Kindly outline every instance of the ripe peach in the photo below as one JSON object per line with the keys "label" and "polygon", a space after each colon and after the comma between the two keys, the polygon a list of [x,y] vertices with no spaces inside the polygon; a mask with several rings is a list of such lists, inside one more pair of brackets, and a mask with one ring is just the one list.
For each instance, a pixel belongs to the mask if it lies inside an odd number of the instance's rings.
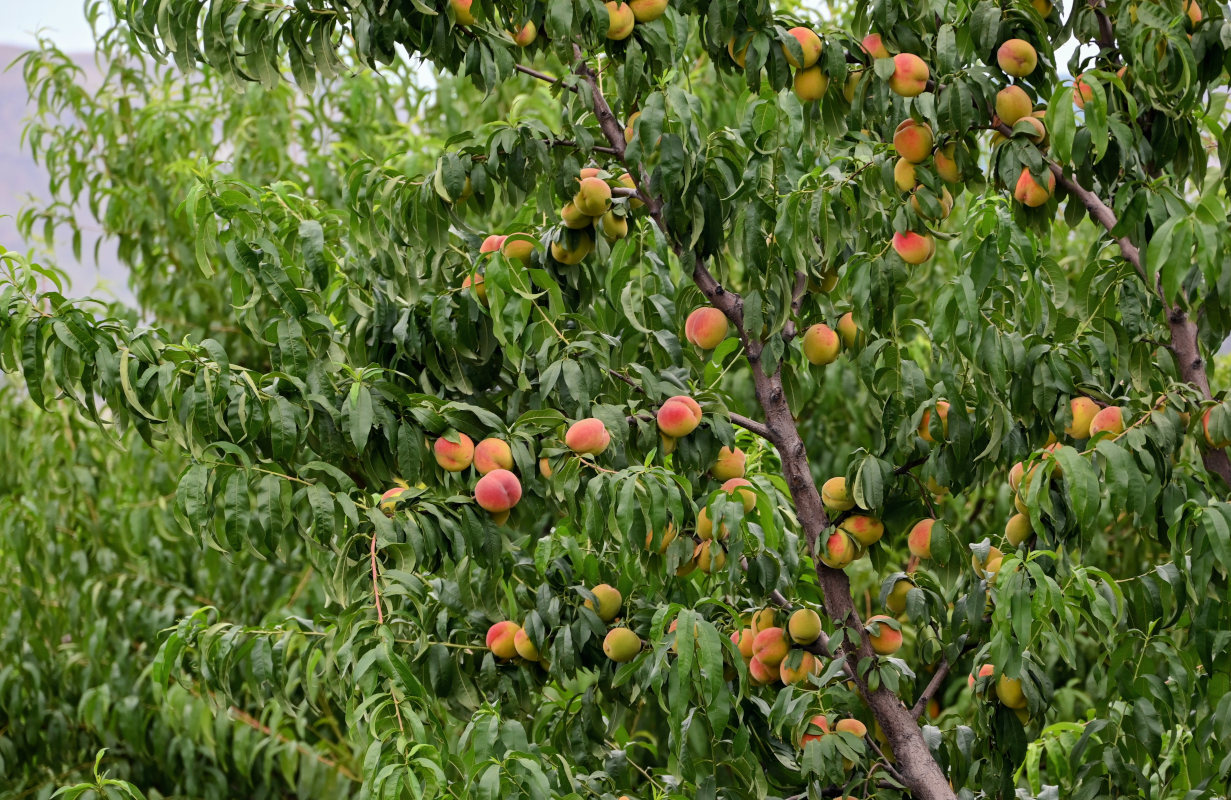
{"label": "ripe peach", "polygon": [[825,735],[831,733],[827,718],[823,715],[816,715],[810,719],[807,727],[801,738],[801,747],[806,746],[809,742],[818,741]]}
{"label": "ripe peach", "polygon": [[829,82],[828,76],[821,70],[820,66],[813,66],[806,69],[800,69],[794,74],[793,91],[800,100],[805,102],[820,100],[828,90]]}
{"label": "ripe peach", "polygon": [[520,628],[517,624],[511,621],[502,621],[494,624],[490,627],[486,635],[486,646],[498,659],[511,659],[516,655],[516,651],[514,639]]}
{"label": "ripe peach", "polygon": [[728,321],[724,313],[716,308],[707,306],[698,308],[691,312],[685,322],[685,336],[690,343],[707,350],[715,348],[726,338],[728,331]]}
{"label": "ripe peach", "polygon": [[1092,438],[1099,433],[1106,432],[1114,436],[1124,432],[1124,425],[1121,407],[1109,406],[1097,412],[1090,425],[1090,437]]}
{"label": "ripe peach", "polygon": [[726,481],[722,484],[721,489],[729,495],[732,495],[741,502],[745,513],[751,512],[756,505],[757,499],[757,495],[753,489],[743,487],[752,487],[751,482],[743,478],[733,478]]}
{"label": "ripe peach", "polygon": [[911,554],[919,558],[931,558],[930,546],[931,542],[932,530],[936,520],[931,518],[925,518],[914,525],[908,534],[908,549]]}
{"label": "ripe peach", "polygon": [[604,640],[603,649],[608,658],[618,663],[623,663],[631,660],[641,651],[642,641],[634,632],[627,628],[613,628],[607,634]]}
{"label": "ripe peach", "polygon": [[837,530],[828,537],[825,543],[825,551],[819,556],[826,565],[836,569],[843,569],[854,561],[859,555],[858,548],[854,540],[845,531]]}
{"label": "ripe peach", "polygon": [[855,502],[848,492],[845,477],[840,476],[831,478],[825,481],[821,489],[822,502],[827,509],[837,512],[846,511],[855,507]]}
{"label": "ripe peach", "polygon": [[474,286],[474,294],[476,298],[482,305],[487,306],[488,302],[484,276],[481,274],[476,274],[472,276],[468,274],[463,280],[461,285],[463,290]]}
{"label": "ripe peach", "polygon": [[630,0],[629,5],[634,15],[636,22],[641,23],[650,22],[659,18],[664,15],[668,5],[668,0]]}
{"label": "ripe peach", "polygon": [[546,457],[541,457],[538,462],[538,466],[541,476],[546,479],[550,478],[554,472],[550,460]]}
{"label": "ripe peach", "polygon": [[476,501],[481,507],[490,512],[497,513],[508,511],[518,504],[522,495],[522,488],[516,475],[508,470],[498,468],[486,474],[477,481],[474,492]]}
{"label": "ripe peach", "polygon": [[676,438],[683,437],[694,431],[701,421],[700,407],[690,398],[686,398],[692,403],[685,402],[683,396],[668,399],[659,409],[657,413],[657,423],[659,428],[665,435]]}
{"label": "ripe peach", "polygon": [[[663,535],[657,551],[660,555],[665,553],[670,545],[678,537],[678,532],[672,523],[668,523],[666,530]],[[645,542],[646,549],[652,549],[654,531],[647,531]]]}
{"label": "ripe peach", "polygon": [[[918,430],[919,436],[927,442],[932,443],[935,441],[930,430],[932,410],[927,408],[923,413]],[[948,402],[941,400],[936,403],[935,409],[941,421],[942,438],[947,438],[948,432],[947,416],[949,411],[950,406]]]}
{"label": "ripe peach", "polygon": [[861,739],[867,735],[867,729],[863,722],[855,719],[843,719],[836,722],[834,729],[835,732],[844,732],[849,733]]}
{"label": "ripe peach", "polygon": [[1044,19],[1049,17],[1053,9],[1053,4],[1048,0],[1031,0],[1031,5],[1039,14]]}
{"label": "ripe peach", "polygon": [[901,97],[913,97],[923,93],[930,75],[929,68],[923,60],[914,54],[902,53],[893,57],[895,69],[888,81],[890,89]]}
{"label": "ripe peach", "polygon": [[434,457],[439,466],[450,472],[461,472],[470,466],[473,460],[475,449],[472,440],[466,435],[462,433],[456,434],[457,442],[450,441],[445,437],[441,437],[436,440],[433,446]]}
{"label": "ripe peach", "polygon": [[745,659],[750,659],[754,656],[753,645],[755,634],[750,627],[746,627],[731,633],[731,639],[738,647],[741,656]]}
{"label": "ripe peach", "polygon": [[884,531],[884,525],[879,519],[865,515],[852,515],[842,521],[840,529],[848,534],[863,546],[870,546],[882,538]]}
{"label": "ripe peach", "polygon": [[1015,546],[1019,546],[1033,533],[1029,517],[1023,514],[1018,513],[1010,517],[1005,526],[1005,536],[1010,545]]}
{"label": "ripe peach", "polygon": [[1184,11],[1192,26],[1198,25],[1203,20],[1203,13],[1200,5],[1194,0],[1186,0],[1184,7]]}
{"label": "ripe peach", "polygon": [[1075,79],[1073,87],[1073,101],[1076,108],[1083,109],[1086,103],[1093,98],[1093,88],[1083,80],[1081,73]]}
{"label": "ripe peach", "polygon": [[457,25],[464,27],[475,24],[476,20],[472,12],[472,0],[449,0],[449,5],[454,13],[454,18]]}
{"label": "ripe peach", "polygon": [[787,629],[791,638],[796,644],[809,645],[816,641],[820,636],[822,629],[820,616],[812,609],[801,608],[793,612],[789,618]]}
{"label": "ripe peach", "polygon": [[576,238],[576,244],[570,244],[568,240],[563,238],[552,243],[550,249],[551,255],[555,260],[564,265],[577,265],[593,250],[593,240],[588,234],[583,234]]}
{"label": "ripe peach", "polygon": [[779,665],[779,678],[783,684],[792,685],[805,682],[809,675],[821,675],[824,670],[822,661],[811,653],[805,651],[798,666],[793,669],[788,666],[788,660],[783,660]]}
{"label": "ripe peach", "polygon": [[903,639],[901,630],[894,627],[898,624],[890,617],[883,615],[877,615],[869,618],[866,622],[866,629],[871,647],[878,655],[887,656],[895,654],[902,647]]}
{"label": "ripe peach", "polygon": [[482,476],[497,469],[511,470],[513,466],[513,460],[510,446],[505,441],[495,438],[486,438],[475,447],[473,463],[476,469]]}
{"label": "ripe peach", "polygon": [[[635,190],[638,188],[630,173],[625,172],[617,178],[617,181],[622,187]],[[645,202],[635,197],[628,197],[629,208],[634,210],[643,206]]]}
{"label": "ripe peach", "polygon": [[605,5],[608,12],[609,25],[606,35],[608,40],[619,41],[628,38],[633,32],[635,21],[634,12],[628,4],[623,2],[606,2]]}
{"label": "ripe peach", "polygon": [[383,493],[379,501],[378,506],[379,510],[387,516],[391,518],[395,515],[399,497],[408,490],[403,487],[394,487]]}
{"label": "ripe peach", "polygon": [[911,231],[903,233],[895,233],[892,240],[892,246],[895,251],[904,262],[911,265],[919,265],[931,259],[935,251],[935,242],[930,233],[925,232],[921,234]]}
{"label": "ripe peach", "polygon": [[1087,397],[1075,397],[1070,402],[1072,422],[1065,428],[1065,434],[1076,439],[1087,439],[1090,435],[1090,425],[1100,408],[1096,402]]}
{"label": "ripe peach", "polygon": [[[1009,472],[1008,481],[1011,489],[1017,490],[1024,476],[1024,462],[1018,462],[1013,465]],[[1088,433],[1088,425],[1087,427],[1087,435]]]}
{"label": "ripe peach", "polygon": [[1018,122],[1023,122],[1029,125],[1035,131],[1027,136],[1033,144],[1043,144],[1047,137],[1047,130],[1043,120],[1034,114],[1031,115],[1023,118]]}
{"label": "ripe peach", "polygon": [[584,167],[579,170],[578,175],[579,180],[591,177],[599,177],[603,169],[596,167]]}
{"label": "ripe peach", "polygon": [[931,154],[934,142],[933,132],[928,124],[908,118],[898,125],[893,138],[893,146],[900,156],[915,164],[921,163],[927,159]]}
{"label": "ripe peach", "polygon": [[537,29],[534,21],[527,21],[520,29],[515,32],[510,32],[510,35],[516,45],[523,48],[528,46],[534,42],[537,36]]}
{"label": "ripe peach", "polygon": [[[595,612],[599,618],[605,622],[610,622],[618,615],[622,602],[622,596],[618,589],[603,582],[590,590],[599,604]],[[583,602],[584,607],[595,610],[594,603],[588,599]]]}
{"label": "ripe peach", "polygon": [[1034,208],[1046,204],[1054,192],[1056,181],[1055,174],[1048,170],[1047,175],[1047,188],[1041,186],[1027,168],[1023,167],[1014,191],[1014,198],[1019,202],[1029,207]]}
{"label": "ripe peach", "polygon": [[826,324],[814,324],[807,329],[802,339],[802,349],[805,356],[812,365],[827,365],[835,361],[840,351],[840,343],[838,335]]}
{"label": "ripe peach", "polygon": [[911,161],[901,156],[895,163],[894,170],[894,179],[895,185],[900,192],[909,192],[918,184],[915,166]]}
{"label": "ripe peach", "polygon": [[576,453],[596,455],[602,453],[610,443],[610,435],[602,421],[596,418],[587,418],[573,423],[567,430],[565,436],[565,445]]}
{"label": "ripe peach", "polygon": [[1008,86],[997,93],[995,103],[996,115],[1000,117],[1004,124],[1011,128],[1019,119],[1030,115],[1033,109],[1033,102],[1025,90],[1018,86]]}
{"label": "ripe peach", "polygon": [[771,683],[778,678],[778,670],[764,663],[755,656],[749,660],[748,667],[750,678],[754,684],[759,686]]}
{"label": "ripe peach", "polygon": [[1008,75],[1015,77],[1024,77],[1029,75],[1035,70],[1038,60],[1038,54],[1034,47],[1025,40],[1014,38],[1004,42],[997,51],[997,61],[1001,69]]}
{"label": "ripe peach", "polygon": [[818,35],[810,29],[802,27],[795,27],[788,31],[789,35],[796,39],[802,51],[802,62],[796,60],[788,46],[782,45],[783,53],[792,67],[806,69],[812,67],[819,59],[823,44]]}
{"label": "ripe peach", "polygon": [[977,669],[977,673],[972,672],[968,677],[968,687],[972,689],[974,688],[978,679],[994,674],[995,668],[993,664],[984,664]]}
{"label": "ripe peach", "polygon": [[587,177],[581,179],[579,188],[573,199],[573,204],[579,212],[591,217],[597,217],[606,213],[611,204],[611,188],[603,179],[596,177]]}
{"label": "ripe peach", "polygon": [[706,541],[697,546],[694,556],[694,560],[698,569],[707,574],[720,570],[726,565],[726,554],[720,545],[712,545]]}
{"label": "ripe peach", "polygon": [[528,239],[523,238],[513,239],[507,237],[501,249],[503,255],[509,259],[516,259],[525,263],[529,263],[535,248],[534,242]]}
{"label": "ripe peach", "polygon": [[854,347],[859,331],[852,312],[846,312],[839,320],[837,327],[837,331],[842,340],[845,347],[850,348]]}
{"label": "ripe peach", "polygon": [[524,628],[519,628],[514,636],[514,645],[517,655],[529,661],[540,661],[540,653],[537,647],[533,643]]}
{"label": "ripe peach", "polygon": [[481,244],[479,251],[480,255],[488,254],[500,250],[507,237],[502,235],[493,234],[486,237]]}
{"label": "ripe peach", "polygon": [[779,627],[771,627],[760,631],[755,636],[753,642],[753,656],[767,666],[774,667],[778,666],[789,652],[789,642],[783,629]]}
{"label": "ripe peach", "polygon": [[886,47],[880,34],[872,33],[863,38],[861,42],[861,48],[874,59],[889,58],[890,55]]}
{"label": "ripe peach", "polygon": [[[712,539],[714,534],[713,529],[713,522],[709,517],[707,509],[702,508],[698,514],[697,518],[696,531],[699,538],[704,541]],[[719,538],[724,540],[728,537],[729,532],[725,524],[720,526],[719,534]]]}
{"label": "ripe peach", "polygon": [[641,111],[635,111],[628,117],[624,131],[624,136],[626,144],[630,144],[636,135],[636,129],[635,124],[640,115]]}
{"label": "ripe peach", "polygon": [[907,579],[903,578],[897,580],[886,597],[885,604],[886,608],[895,614],[900,614],[905,611],[907,602],[907,596],[911,590],[915,587],[914,583]]}
{"label": "ripe peach", "polygon": [[745,471],[746,455],[742,449],[737,448],[733,449],[723,446],[720,450],[716,460],[710,469],[711,476],[718,480],[724,481],[736,478],[743,478]]}
{"label": "ripe peach", "polygon": [[960,182],[961,174],[956,161],[956,143],[949,142],[937,150],[934,156],[934,166],[939,176],[947,183],[956,184]]}
{"label": "ripe peach", "polygon": [[1027,703],[1020,680],[1008,677],[1002,674],[996,681],[996,695],[998,700],[1007,707],[1013,709],[1024,709]]}

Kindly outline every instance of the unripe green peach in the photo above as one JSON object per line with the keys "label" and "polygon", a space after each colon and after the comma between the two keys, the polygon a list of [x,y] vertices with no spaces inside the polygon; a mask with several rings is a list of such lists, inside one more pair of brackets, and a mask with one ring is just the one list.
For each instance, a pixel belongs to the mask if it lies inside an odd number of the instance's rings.
{"label": "unripe green peach", "polygon": [[823,44],[818,35],[810,29],[802,27],[795,27],[787,31],[789,35],[796,39],[802,51],[802,62],[796,60],[788,46],[782,45],[783,52],[788,62],[793,67],[806,69],[812,67],[819,59]]}
{"label": "unripe green peach", "polygon": [[835,361],[840,351],[840,343],[838,335],[826,324],[814,324],[808,328],[803,336],[802,347],[804,354],[808,361],[814,365],[827,365]]}
{"label": "unripe green peach", "polygon": [[449,472],[461,472],[471,465],[475,450],[473,442],[467,435],[458,433],[456,442],[451,441],[445,437],[441,437],[436,440],[433,446],[434,457],[439,466]]}
{"label": "unripe green peach", "polygon": [[907,602],[907,595],[915,586],[913,582],[905,578],[901,578],[895,582],[887,596],[886,595],[885,605],[888,610],[896,614],[900,614],[905,611]]}
{"label": "unripe green peach", "polygon": [[607,634],[604,640],[603,649],[608,658],[618,663],[622,663],[630,661],[641,651],[642,641],[634,632],[627,628],[613,628]]}
{"label": "unripe green peach", "polygon": [[838,512],[846,511],[855,507],[855,502],[848,492],[845,477],[840,476],[831,478],[824,482],[821,489],[821,496],[824,506],[831,511]]}
{"label": "unripe green peach", "polygon": [[813,66],[808,68],[797,70],[794,77],[793,90],[797,97],[804,102],[821,100],[829,88],[829,79],[819,66]]}
{"label": "unripe green peach", "polygon": [[903,639],[901,631],[895,627],[896,621],[886,615],[877,615],[869,618],[866,622],[866,629],[871,647],[878,655],[887,656],[895,654],[902,647]]}
{"label": "unripe green peach", "polygon": [[1035,70],[1038,60],[1038,54],[1034,47],[1025,40],[1014,38],[1004,42],[997,51],[997,63],[1006,74],[1015,77],[1025,77],[1029,75]]}
{"label": "unripe green peach", "polygon": [[934,137],[930,126],[925,123],[908,118],[898,125],[893,138],[893,145],[899,156],[914,164],[923,163],[931,154],[934,142]]}
{"label": "unripe green peach", "polygon": [[596,455],[602,453],[610,443],[610,435],[602,421],[596,418],[587,418],[574,423],[567,430],[565,436],[565,445],[576,453]]}
{"label": "unripe green peach", "polygon": [[837,331],[846,348],[850,348],[854,347],[859,331],[859,329],[855,322],[852,312],[846,312],[839,320],[837,327]]}
{"label": "unripe green peach", "polygon": [[497,469],[511,470],[514,464],[510,445],[503,440],[489,437],[483,440],[475,447],[473,461],[475,468],[481,475],[485,475]]}
{"label": "unripe green peach", "polygon": [[657,423],[659,428],[665,435],[676,438],[688,435],[701,423],[702,413],[700,406],[692,398],[685,396],[677,396],[668,399],[659,409],[657,413]]}
{"label": "unripe green peach", "polygon": [[490,626],[486,636],[486,645],[496,658],[507,660],[514,657],[517,653],[515,646],[515,634],[521,629],[516,623],[509,621],[501,621]]}
{"label": "unripe green peach", "polygon": [[395,487],[383,493],[379,501],[378,506],[380,511],[390,518],[394,516],[400,496],[408,490],[403,487]]}
{"label": "unripe green peach", "polygon": [[627,237],[629,230],[629,225],[626,218],[609,211],[600,218],[599,225],[599,230],[607,241],[611,243]]}
{"label": "unripe green peach", "polygon": [[1050,170],[1046,173],[1047,177],[1047,187],[1041,186],[1027,168],[1023,167],[1014,191],[1014,198],[1024,205],[1034,208],[1046,204],[1053,194],[1055,189],[1056,181],[1055,175]]}
{"label": "unripe green peach", "polygon": [[1116,406],[1109,406],[1099,411],[1092,420],[1090,426],[1090,438],[1094,437],[1100,433],[1106,432],[1113,436],[1118,435],[1124,431],[1123,417],[1121,408]]}
{"label": "unripe green peach", "polygon": [[872,33],[864,37],[861,42],[861,48],[874,59],[889,58],[890,54],[885,46],[882,38],[880,34]]}
{"label": "unripe green peach", "polygon": [[1020,119],[1030,115],[1033,109],[1033,102],[1027,93],[1020,86],[1008,86],[997,93],[995,104],[995,111],[1003,123],[1011,128]]}
{"label": "unripe green peach", "polygon": [[848,534],[863,546],[870,546],[882,538],[884,531],[883,523],[874,517],[863,515],[853,515],[844,519],[839,528]]}
{"label": "unripe green peach", "polygon": [[739,448],[732,449],[725,446],[720,449],[716,460],[710,469],[710,475],[717,480],[724,481],[736,478],[742,478],[745,472],[746,454]]}
{"label": "unripe green peach", "polygon": [[540,660],[540,654],[538,648],[534,645],[529,636],[523,628],[519,628],[514,636],[514,645],[516,653],[524,659],[536,662]]}
{"label": "unripe green peach", "polygon": [[622,596],[618,589],[604,583],[591,588],[591,592],[599,604],[596,610],[593,602],[588,599],[583,602],[584,607],[594,610],[601,620],[608,622],[612,621],[617,615],[620,609],[622,601]]}
{"label": "unripe green peach", "polygon": [[755,507],[757,500],[757,496],[749,480],[742,478],[734,478],[726,481],[722,484],[721,489],[741,502],[745,513],[751,512]]}
{"label": "unripe green peach", "polygon": [[685,324],[685,335],[687,340],[697,346],[707,350],[715,348],[726,338],[728,331],[728,321],[724,313],[716,308],[707,306],[696,309],[689,314]]}
{"label": "unripe green peach", "polygon": [[919,558],[931,558],[931,542],[932,530],[936,520],[931,518],[925,518],[914,525],[908,534],[908,549],[911,554]]}
{"label": "unripe green peach", "polygon": [[1008,677],[1002,674],[996,681],[996,695],[998,700],[1007,707],[1013,709],[1025,709],[1027,702],[1020,680]]}
{"label": "unripe green peach", "polygon": [[753,642],[753,656],[769,667],[777,667],[789,652],[789,643],[783,629],[778,627],[771,627],[760,631],[755,636]]}
{"label": "unripe green peach", "polygon": [[1007,541],[1013,546],[1019,546],[1033,533],[1030,521],[1028,516],[1024,514],[1018,513],[1009,518],[1005,527],[1005,536]]}
{"label": "unripe green peach", "polygon": [[779,678],[784,685],[793,685],[805,682],[810,674],[820,676],[823,672],[823,662],[811,653],[804,651],[802,655],[799,665],[793,669],[788,666],[789,660],[785,659],[779,664]]}
{"label": "unripe green peach", "polygon": [[[928,443],[934,443],[935,440],[930,432],[932,409],[926,409],[923,414],[918,430],[918,435]],[[948,432],[947,416],[949,411],[950,406],[948,402],[941,400],[936,403],[935,410],[941,421],[942,437],[947,438]]]}
{"label": "unripe green peach", "polygon": [[608,2],[604,4],[608,12],[609,22],[606,38],[615,41],[627,39],[632,33],[635,25],[635,18],[634,13],[629,5],[623,2]]}
{"label": "unripe green peach", "polygon": [[902,97],[914,97],[924,92],[931,72],[925,62],[917,56],[909,53],[902,53],[893,57],[895,70],[888,80],[890,90]]}
{"label": "unripe green peach", "polygon": [[641,23],[646,23],[655,20],[664,15],[668,5],[668,0],[631,0],[628,4],[633,12],[636,22]]}
{"label": "unripe green peach", "polygon": [[918,265],[926,262],[931,259],[935,251],[935,242],[930,233],[925,232],[921,234],[911,231],[901,233],[895,232],[892,241],[893,248],[903,261],[911,265]]}
{"label": "unripe green peach", "polygon": [[820,616],[813,609],[799,609],[792,613],[788,620],[788,632],[791,638],[795,643],[803,645],[810,645],[819,638],[822,629]]}

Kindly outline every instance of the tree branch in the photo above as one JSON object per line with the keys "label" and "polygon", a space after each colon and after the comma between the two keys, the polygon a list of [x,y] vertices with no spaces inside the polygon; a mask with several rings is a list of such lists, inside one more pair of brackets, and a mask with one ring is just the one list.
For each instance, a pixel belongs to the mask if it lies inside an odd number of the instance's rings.
{"label": "tree branch", "polygon": [[[561,139],[542,140],[549,146],[558,147],[569,147],[583,149],[577,142],[571,140]],[[589,148],[591,151],[614,155],[619,155],[615,149],[610,147],[597,145]],[[616,189],[613,194],[620,191],[629,191]]]}

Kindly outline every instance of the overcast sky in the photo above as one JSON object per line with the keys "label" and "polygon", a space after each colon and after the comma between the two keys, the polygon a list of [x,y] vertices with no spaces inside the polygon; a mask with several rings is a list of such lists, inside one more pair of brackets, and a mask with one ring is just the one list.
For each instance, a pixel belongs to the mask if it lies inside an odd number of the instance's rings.
{"label": "overcast sky", "polygon": [[29,45],[34,43],[34,30],[43,29],[65,51],[92,51],[93,41],[84,13],[82,0],[0,0],[0,7],[4,8],[0,16],[0,44]]}

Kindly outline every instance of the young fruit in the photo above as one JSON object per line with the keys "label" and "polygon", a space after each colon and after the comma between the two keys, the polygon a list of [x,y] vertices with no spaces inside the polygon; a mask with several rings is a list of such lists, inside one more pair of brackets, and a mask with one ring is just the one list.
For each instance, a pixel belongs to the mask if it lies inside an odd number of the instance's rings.
{"label": "young fruit", "polygon": [[613,628],[607,634],[603,643],[603,649],[608,658],[618,663],[623,663],[631,660],[641,651],[642,641],[634,632],[627,628]]}

